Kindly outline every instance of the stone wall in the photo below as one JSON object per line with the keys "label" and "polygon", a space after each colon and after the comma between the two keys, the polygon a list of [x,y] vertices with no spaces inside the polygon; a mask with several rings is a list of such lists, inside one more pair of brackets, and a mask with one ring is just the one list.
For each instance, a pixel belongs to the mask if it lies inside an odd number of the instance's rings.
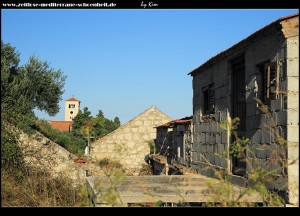
{"label": "stone wall", "polygon": [[19,139],[20,148],[21,147],[24,155],[24,159],[27,164],[38,169],[43,170],[49,171],[54,176],[61,174],[66,175],[75,181],[75,183],[84,183],[85,175],[85,170],[88,164],[78,164],[73,161],[77,157],[65,149],[47,138],[38,132],[33,133],[35,134],[29,135],[22,132]]}
{"label": "stone wall", "polygon": [[155,146],[156,144],[156,152],[154,153],[157,153],[161,155],[168,156],[173,150],[173,129],[168,127],[158,127],[156,133]]}
{"label": "stone wall", "polygon": [[[287,66],[287,91],[288,91],[286,115],[287,126],[286,126],[288,146],[288,178],[289,198],[290,203],[299,203],[299,32],[299,28],[291,28],[297,31],[293,34],[289,34],[287,40],[287,59],[288,63]],[[297,23],[295,19],[293,23],[283,23],[289,27],[298,26],[299,24],[299,17]],[[286,33],[289,33],[287,30]]]}
{"label": "stone wall", "polygon": [[152,106],[143,112],[127,123],[123,125],[111,133],[103,137],[91,144],[91,157],[94,159],[99,160],[104,158],[108,158],[120,161],[123,166],[130,171],[137,172],[145,162],[145,158],[150,152],[149,141],[154,140],[156,136],[156,131],[155,127],[171,120],[172,119],[159,110],[154,106]]}
{"label": "stone wall", "polygon": [[[279,176],[279,181],[269,187],[280,190],[288,188],[290,202],[299,203],[299,108],[299,35],[298,31],[299,17],[295,16],[285,20],[276,22],[251,36],[217,56],[214,60],[201,66],[201,71],[193,74],[193,115],[194,133],[193,154],[192,161],[201,170],[207,169],[207,165],[231,169],[221,156],[222,151],[228,151],[227,145],[228,135],[219,126],[223,113],[226,108],[231,116],[232,113],[232,81],[233,61],[237,59],[244,59],[245,67],[245,124],[244,137],[249,137],[246,168],[249,174],[252,168],[261,167]],[[268,104],[269,113],[263,112],[255,101],[254,97],[264,100],[262,67],[267,61],[276,63],[279,76],[279,92],[276,98],[272,98]],[[212,85],[214,89],[214,112],[211,116],[216,120],[209,122],[203,122],[204,98],[203,87]],[[274,131],[278,131],[278,135],[288,142],[287,148],[282,146]],[[256,81],[258,86],[258,92],[254,91]],[[273,160],[274,154],[278,160]],[[288,165],[287,170],[283,165]]]}
{"label": "stone wall", "polygon": [[188,124],[175,124],[173,130],[173,156],[172,158],[178,163],[184,165],[189,165],[191,161],[192,153],[192,145],[193,141],[191,127],[191,122]]}
{"label": "stone wall", "polygon": [[210,164],[222,167],[223,168],[228,168],[227,154],[229,147],[228,139],[229,140],[228,134],[226,129],[220,127],[220,124],[224,121],[228,120],[228,110],[227,109],[223,110],[219,110],[215,113],[204,119],[196,117],[194,119],[194,131],[193,136],[194,144],[193,142],[192,161],[194,164],[198,164],[202,163],[206,164]]}

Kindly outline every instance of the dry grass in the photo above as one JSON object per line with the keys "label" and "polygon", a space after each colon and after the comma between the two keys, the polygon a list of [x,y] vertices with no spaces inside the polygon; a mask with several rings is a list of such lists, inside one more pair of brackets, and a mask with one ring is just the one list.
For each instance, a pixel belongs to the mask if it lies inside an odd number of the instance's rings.
{"label": "dry grass", "polygon": [[87,205],[87,198],[86,193],[82,186],[78,186],[74,187],[71,180],[65,176],[60,176],[53,178],[49,173],[38,171],[32,169],[28,169],[21,174],[17,175],[13,171],[3,170],[1,172],[1,207],[18,206],[26,206],[30,207],[39,206],[78,206]]}

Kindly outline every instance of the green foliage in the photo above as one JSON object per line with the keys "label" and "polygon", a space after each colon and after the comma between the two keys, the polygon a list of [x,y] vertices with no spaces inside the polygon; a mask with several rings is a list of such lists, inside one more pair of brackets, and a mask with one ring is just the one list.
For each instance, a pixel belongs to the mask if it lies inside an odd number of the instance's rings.
{"label": "green foliage", "polygon": [[251,187],[250,185],[249,191],[255,191],[259,193],[263,199],[263,205],[266,206],[283,206],[285,202],[283,198],[279,196],[279,194],[274,191],[269,191],[266,185],[266,184],[271,182],[274,180],[272,175],[271,174],[270,176],[271,172],[261,167],[257,167],[256,169],[251,171],[251,174],[248,181],[251,182]]}
{"label": "green foliage", "polygon": [[161,200],[159,200],[155,203],[155,207],[161,207],[163,205],[163,201]]}
{"label": "green foliage", "polygon": [[22,153],[20,148],[17,144],[17,141],[19,136],[17,132],[14,132],[7,128],[9,126],[3,122],[2,123],[2,118],[1,121],[1,168],[14,169],[21,169],[23,166]]}
{"label": "green foliage", "polygon": [[100,197],[100,202],[105,203],[109,206],[118,206],[123,203],[122,202],[119,192],[116,188],[116,185],[122,183],[125,179],[124,173],[120,170],[119,169],[116,169],[112,170],[108,170],[105,172],[105,176],[106,176],[108,182],[104,184],[101,184],[101,182],[96,183],[95,187],[98,189],[98,193],[100,193],[99,199]]}
{"label": "green foliage", "polygon": [[84,149],[86,145],[86,141],[75,136],[71,133],[67,132],[62,132],[56,129],[52,128],[50,124],[46,121],[40,121],[37,126],[37,130],[40,132],[45,136],[56,143],[65,148],[70,152],[79,156],[82,156],[84,153]]}
{"label": "green foliage", "polygon": [[98,110],[98,115],[97,113],[96,117],[104,117],[104,114],[102,110]]}
{"label": "green foliage", "polygon": [[96,139],[101,137],[111,132],[120,126],[107,119],[103,115],[102,111],[96,118],[92,117],[90,112],[87,107],[84,107],[83,111],[80,110],[79,112],[73,120],[72,131],[70,132],[62,132],[58,130],[51,127],[50,124],[45,121],[39,123],[36,127],[37,130],[50,139],[65,148],[72,153],[80,156],[84,154],[84,149],[88,142],[90,142],[90,137],[94,137]]}
{"label": "green foliage", "polygon": [[121,122],[120,124],[120,119],[117,117],[115,117],[114,120],[114,124],[118,126],[120,126]]}
{"label": "green foliage", "polygon": [[[284,206],[285,200],[275,191],[270,191],[267,185],[273,182],[276,176],[272,175],[275,170],[271,170],[257,166],[249,170],[248,177],[248,187],[241,190],[237,193],[234,189],[233,185],[231,182],[231,175],[226,171],[216,171],[215,174],[219,180],[218,184],[214,181],[208,181],[208,186],[214,195],[211,202],[205,203],[206,206],[255,206],[257,203],[242,202],[241,200],[246,196],[254,193],[258,194],[261,198],[263,206]],[[234,158],[239,158],[246,150],[249,139],[244,137],[239,137],[237,132],[240,118],[235,118],[231,121],[225,121],[221,123],[221,127],[225,130],[229,131],[230,136],[233,136],[232,142],[230,144],[230,155]],[[272,154],[269,159],[274,163],[282,160],[279,158],[285,158],[284,156],[280,156],[280,154],[285,155],[284,151],[284,147],[287,142],[277,134],[277,138],[279,149],[283,150],[279,152],[279,156],[275,151],[273,156]],[[247,151],[252,155],[256,155],[248,148]],[[252,159],[255,163],[256,158]]]}
{"label": "green foliage", "polygon": [[229,150],[230,156],[232,156],[236,158],[240,158],[242,153],[246,150],[246,145],[249,141],[249,138],[245,138],[245,137],[240,138],[238,135],[238,128],[240,120],[237,116],[236,118],[232,119],[230,122],[226,121],[221,122],[220,127],[225,130],[229,130],[230,133],[230,137],[233,138],[233,142],[231,142]]}
{"label": "green foliage", "polygon": [[56,131],[46,124],[36,125],[37,118],[34,114],[33,109],[37,109],[45,111],[50,115],[54,115],[59,111],[59,107],[58,103],[63,92],[65,77],[60,70],[55,70],[49,66],[48,62],[43,62],[34,56],[30,57],[28,61],[25,65],[19,66],[20,58],[20,54],[12,45],[1,42],[1,206],[79,206],[82,202],[82,195],[77,191],[82,191],[83,188],[73,187],[70,179],[64,176],[59,176],[53,179],[51,174],[46,172],[30,168],[23,161],[23,154],[18,144],[19,135],[21,130],[26,133],[32,133],[36,128],[45,133],[55,141],[68,149],[74,153],[80,148],[71,150],[69,149],[81,143],[72,144],[74,140],[69,134]]}
{"label": "green foliage", "polygon": [[47,62],[43,62],[34,56],[30,57],[28,62],[20,67],[20,53],[12,46],[1,41],[1,167],[19,168],[23,164],[22,159],[22,154],[17,142],[19,134],[17,128],[21,129],[26,133],[31,133],[37,119],[34,114],[33,109],[35,108],[46,111],[50,115],[55,115],[59,110],[58,103],[63,92],[65,77],[60,70],[55,70],[51,68]]}
{"label": "green foliage", "polygon": [[147,143],[150,149],[150,154],[155,154],[156,152],[156,146],[154,140],[150,140],[148,141],[147,142]]}
{"label": "green foliage", "polygon": [[81,128],[86,122],[91,121],[92,118],[91,113],[86,106],[85,108],[84,106],[83,113],[80,109],[78,113],[73,120],[73,127],[72,125],[73,131],[79,131]]}
{"label": "green foliage", "polygon": [[98,181],[95,186],[95,188],[100,194],[99,199],[100,197],[101,202],[105,203],[109,206],[117,206],[122,203],[121,199],[120,198],[119,192],[116,188],[116,184],[120,184],[125,180],[125,176],[124,174],[125,170],[122,165],[119,161],[106,158],[102,158],[98,163],[99,167],[100,166],[107,181],[105,182]]}
{"label": "green foliage", "polygon": [[[98,115],[97,117],[93,119],[94,125],[94,134],[96,138],[100,138],[104,136],[117,129],[120,125],[121,124],[112,121],[104,117],[104,115]],[[115,119],[117,118],[118,120],[118,117],[115,117]]]}
{"label": "green foliage", "polygon": [[73,120],[73,132],[74,136],[80,137],[83,139],[87,140],[87,137],[93,136],[96,139],[100,138],[104,136],[118,128],[120,126],[120,122],[118,116],[117,118],[116,116],[114,121],[112,121],[104,117],[104,113],[100,110],[96,117],[92,117],[90,112],[87,107],[84,107],[83,112],[80,110],[79,112]]}
{"label": "green foliage", "polygon": [[52,69],[47,61],[43,62],[34,56],[30,57],[28,61],[25,65],[19,67],[18,65],[20,60],[19,57],[20,54],[9,44],[4,44],[1,40],[1,103],[3,103],[10,107],[18,113],[26,115],[32,112],[34,108],[45,111],[52,116],[59,112],[59,107],[58,103],[63,92],[64,83],[66,78],[63,74],[61,70],[56,70]]}

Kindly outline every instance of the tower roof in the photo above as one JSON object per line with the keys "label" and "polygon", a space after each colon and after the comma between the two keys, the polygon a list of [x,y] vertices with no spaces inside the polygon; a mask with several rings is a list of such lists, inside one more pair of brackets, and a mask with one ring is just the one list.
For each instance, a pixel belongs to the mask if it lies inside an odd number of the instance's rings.
{"label": "tower roof", "polygon": [[80,101],[73,97],[71,98],[70,98],[64,101]]}

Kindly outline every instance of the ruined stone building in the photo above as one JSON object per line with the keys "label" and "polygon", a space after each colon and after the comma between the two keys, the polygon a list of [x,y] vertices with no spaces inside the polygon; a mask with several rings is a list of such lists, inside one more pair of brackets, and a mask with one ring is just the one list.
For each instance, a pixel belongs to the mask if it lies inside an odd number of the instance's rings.
{"label": "ruined stone building", "polygon": [[[299,203],[299,75],[299,14],[280,18],[249,36],[228,49],[216,55],[189,73],[193,79],[193,137],[192,160],[191,164],[199,173],[210,176],[214,175],[210,167],[225,169],[232,173],[233,181],[239,184],[247,184],[247,179],[251,173],[252,168],[261,167],[273,172],[274,181],[268,186],[272,189],[284,191],[290,203]],[[229,137],[229,131],[219,126],[225,120],[232,120],[239,116],[238,134],[239,138],[248,137],[246,152],[238,157],[229,154],[229,142],[233,142],[235,138]],[[286,144],[281,138],[287,141]]]}
{"label": "ruined stone building", "polygon": [[[261,168],[269,173],[265,178],[268,188],[279,192],[285,198],[287,203],[299,205],[299,14],[294,14],[277,20],[257,31],[228,49],[216,55],[189,73],[193,79],[193,116],[173,121],[154,107],[148,109],[123,126],[92,144],[92,156],[98,159],[107,157],[120,160],[124,166],[136,169],[144,162],[144,158],[150,151],[147,142],[154,138],[156,150],[150,156],[154,175],[166,175],[187,173],[181,170],[196,171],[203,175],[194,175],[198,178],[206,176],[217,177],[217,172],[229,173],[231,182],[236,186],[247,187],[253,183],[249,180],[253,175],[253,171]],[[167,197],[157,199],[169,200],[176,193],[168,191],[166,185],[170,184],[171,179],[179,179],[185,176],[149,176],[128,178],[128,183],[137,188],[136,181],[146,182],[157,189],[159,179],[167,179],[166,184],[160,190]],[[132,203],[141,202],[143,196],[142,189],[138,189],[132,194],[124,193],[123,197],[130,198],[139,195]],[[207,196],[207,187],[202,185],[197,185],[193,189],[203,189],[203,194],[195,198],[198,202]],[[244,151],[236,151],[236,140],[242,145]],[[237,121],[235,133],[230,129]],[[202,180],[195,179],[193,183],[198,183]],[[255,197],[255,202],[263,202]],[[148,202],[154,197],[145,198]]]}
{"label": "ruined stone building", "polygon": [[133,172],[137,172],[142,168],[142,164],[146,164],[145,158],[150,152],[150,145],[151,140],[155,139],[156,135],[156,131],[155,127],[171,120],[171,118],[169,117],[154,106],[152,106],[128,122],[107,135],[97,140],[91,144],[91,157],[97,160],[107,158],[119,161],[124,167]]}
{"label": "ruined stone building", "polygon": [[167,158],[169,165],[174,160],[179,163],[184,165],[188,165],[190,161],[190,153],[192,141],[191,126],[192,121],[192,117],[186,117],[184,118],[170,121],[164,124],[160,125],[156,127],[156,140],[155,138],[156,152],[160,155],[164,156]]}
{"label": "ruined stone building", "polygon": [[155,175],[174,175],[182,173],[177,165],[189,166],[191,161],[192,143],[192,116],[170,121],[164,124],[160,125],[156,127],[155,152],[152,152],[152,155],[150,157],[154,176]]}

